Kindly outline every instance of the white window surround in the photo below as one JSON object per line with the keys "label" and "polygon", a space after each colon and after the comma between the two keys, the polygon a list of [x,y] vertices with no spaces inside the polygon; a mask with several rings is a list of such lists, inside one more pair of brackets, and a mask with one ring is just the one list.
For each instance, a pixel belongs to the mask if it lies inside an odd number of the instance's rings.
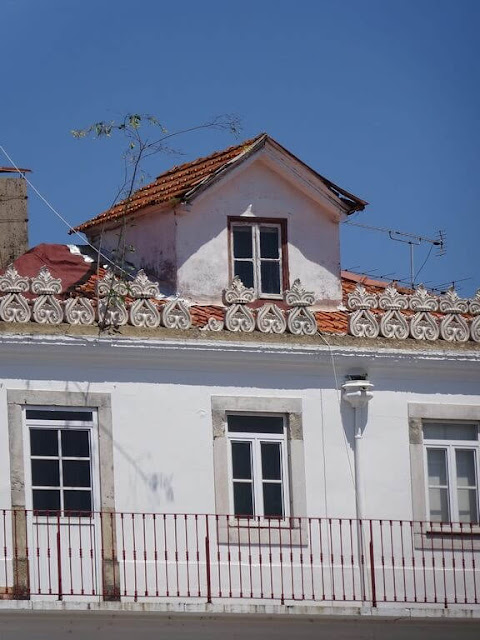
{"label": "white window surround", "polygon": [[[232,276],[239,275],[245,286],[254,288],[257,297],[261,298],[282,299],[284,283],[283,282],[283,225],[275,221],[269,222],[262,219],[261,221],[232,221],[230,226],[231,232],[231,272]],[[251,256],[244,256],[236,254],[235,245],[235,230],[245,228],[251,229]],[[277,235],[277,257],[263,255],[261,247],[261,230],[275,230]],[[267,264],[272,265],[275,273],[278,278],[278,291],[265,291],[262,282],[262,266],[267,266]],[[242,263],[248,271],[250,266],[252,271],[252,281],[246,277],[242,277]]]}
{"label": "white window surround", "polygon": [[[259,542],[279,543],[281,535],[283,542],[291,541],[295,544],[307,544],[308,535],[297,518],[306,517],[306,497],[304,452],[302,418],[302,402],[300,398],[212,396],[212,418],[216,512],[219,516],[219,542],[247,542],[250,534],[254,529]],[[233,513],[229,456],[229,440],[227,426],[229,414],[246,414],[283,415],[285,419],[285,432],[287,455],[285,462],[287,470],[288,515],[283,519],[258,517],[254,518],[236,518]],[[285,537],[280,533],[285,530]]]}
{"label": "white window surround", "polygon": [[[480,406],[473,405],[440,404],[420,403],[408,403],[408,410],[412,495],[412,506],[416,537],[415,542],[417,548],[425,546],[442,549],[444,544],[448,544],[449,548],[461,548],[463,538],[467,536],[475,549],[480,549],[480,526],[466,524],[462,526],[430,521],[429,507],[427,495],[428,486],[425,448],[431,445],[429,439],[424,439],[424,425],[431,423],[459,424],[463,425],[480,423]],[[448,536],[448,542],[444,541]]]}
{"label": "white window surround", "polygon": [[[95,436],[96,443],[92,443],[92,451],[97,446],[99,471],[98,496],[94,506],[98,510],[106,513],[115,511],[111,399],[109,393],[7,389],[8,420],[10,464],[11,506],[16,512],[15,521],[18,525],[18,531],[14,532],[17,549],[17,559],[13,579],[15,593],[29,595],[29,562],[27,550],[27,539],[24,533],[27,529],[27,520],[26,511],[28,504],[25,488],[29,449],[25,449],[25,409],[34,407],[57,408],[78,408],[94,411],[98,418],[98,429]],[[116,559],[116,532],[109,518],[103,518],[101,533],[103,553],[102,562],[102,581],[105,600],[117,600],[119,596],[118,589],[119,582],[118,567]]]}

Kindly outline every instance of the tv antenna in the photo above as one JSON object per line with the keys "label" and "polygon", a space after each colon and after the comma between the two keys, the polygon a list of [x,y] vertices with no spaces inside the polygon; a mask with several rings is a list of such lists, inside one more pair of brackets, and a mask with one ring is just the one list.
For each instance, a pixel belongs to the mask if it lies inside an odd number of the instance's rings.
{"label": "tv antenna", "polygon": [[[433,238],[407,232],[403,232],[391,229],[362,224],[361,223],[346,221],[345,224],[388,234],[389,239],[409,245],[410,267],[410,283],[411,288],[415,288],[415,279],[423,268],[427,261],[434,247],[436,247],[436,256],[444,256],[446,252],[446,232],[440,229]],[[414,263],[414,248],[422,244],[430,244],[430,252],[415,276]]]}

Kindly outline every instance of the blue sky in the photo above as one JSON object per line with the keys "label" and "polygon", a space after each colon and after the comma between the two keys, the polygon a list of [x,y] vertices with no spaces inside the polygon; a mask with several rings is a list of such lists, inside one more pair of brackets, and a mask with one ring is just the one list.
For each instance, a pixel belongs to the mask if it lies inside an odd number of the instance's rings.
{"label": "blue sky", "polygon": [[[242,119],[244,139],[265,130],[316,170],[371,203],[365,212],[355,216],[356,222],[432,236],[441,228],[447,232],[447,254],[442,258],[431,255],[418,279],[434,285],[470,277],[458,285],[462,295],[470,295],[480,286],[478,250],[480,227],[478,208],[480,184],[480,38],[480,3],[476,0],[343,0],[227,2],[186,0],[182,2],[81,0],[3,0],[1,8],[2,35],[1,40],[0,142],[19,165],[33,169],[31,181],[72,224],[78,224],[107,207],[121,179],[121,140],[74,140],[69,131],[99,120],[110,120],[130,111],[155,114],[170,131],[197,124],[218,114],[235,113]],[[355,270],[409,277],[408,246],[391,241],[387,235],[346,226],[342,232],[342,264]],[[175,142],[183,156],[156,156],[146,167],[153,177],[170,166],[236,143],[226,132],[208,131],[185,136]],[[30,242],[73,242],[61,223],[32,192],[30,199]],[[425,259],[430,246],[422,245],[414,251],[417,270]]]}

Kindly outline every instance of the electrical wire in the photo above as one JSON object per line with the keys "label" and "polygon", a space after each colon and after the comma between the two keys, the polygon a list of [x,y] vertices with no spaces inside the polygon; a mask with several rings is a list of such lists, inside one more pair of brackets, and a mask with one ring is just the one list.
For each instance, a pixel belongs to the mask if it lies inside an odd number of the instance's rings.
{"label": "electrical wire", "polygon": [[86,244],[96,252],[100,256],[117,269],[124,273],[128,278],[132,278],[132,275],[119,266],[107,256],[99,251],[98,248],[93,245],[80,234],[80,232],[76,231],[69,223],[49,202],[39,191],[29,179],[23,171],[18,167],[2,145],[0,143],[0,149],[11,164],[27,183],[35,193],[54,214],[70,229],[70,231],[82,239],[82,242]]}
{"label": "electrical wire", "polygon": [[421,266],[417,272],[414,276],[413,282],[415,283],[419,275],[425,266],[428,260],[429,259],[434,246],[433,244],[432,244],[424,261]]}
{"label": "electrical wire", "polygon": [[[341,412],[341,392],[339,386],[338,378],[336,368],[335,359],[331,345],[320,331],[317,331],[317,333],[324,342],[328,348],[332,366],[337,394],[337,399],[339,410]],[[348,463],[353,487],[355,488],[355,483],[354,474],[350,457],[348,444],[344,428],[342,429],[344,444],[347,454],[347,459]]]}

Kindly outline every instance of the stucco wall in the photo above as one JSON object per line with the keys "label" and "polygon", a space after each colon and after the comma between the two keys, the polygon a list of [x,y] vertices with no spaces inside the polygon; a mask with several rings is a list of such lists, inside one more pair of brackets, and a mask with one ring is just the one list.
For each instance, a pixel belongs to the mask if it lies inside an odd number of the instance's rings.
{"label": "stucco wall", "polygon": [[280,218],[287,220],[288,228],[288,252],[290,284],[298,277],[309,290],[314,290],[318,304],[325,306],[336,304],[341,299],[338,226],[320,206],[268,166],[261,157],[251,163],[239,167],[216,186],[212,187],[192,203],[190,210],[178,216],[177,236],[178,290],[182,295],[206,302],[215,303],[221,301],[221,292],[228,285],[229,269],[227,218],[233,216]]}
{"label": "stucco wall", "polygon": [[[175,218],[173,210],[165,210],[159,211],[152,207],[137,219],[129,220],[125,228],[125,242],[122,236],[120,253],[125,245],[125,260],[133,264],[139,269],[144,269],[149,277],[159,282],[161,292],[167,295],[175,294],[176,284],[175,231]],[[119,241],[121,229],[105,230],[102,239],[102,246],[106,252],[119,251]],[[99,246],[99,237],[94,239],[95,246]]]}
{"label": "stucco wall", "polygon": [[[171,349],[111,349],[87,342],[53,349],[51,345],[31,346],[23,352],[3,353],[0,367],[0,507],[10,507],[9,449],[7,427],[7,389],[50,390],[111,394],[115,480],[116,510],[215,513],[212,420],[212,396],[296,398],[301,401],[305,456],[307,516],[355,517],[355,500],[353,474],[353,410],[339,399],[328,350],[319,351],[316,356],[297,356],[257,352],[199,351],[194,348]],[[408,404],[412,402],[478,405],[479,371],[473,368],[466,374],[461,363],[395,362],[379,363],[373,356],[362,363],[375,387],[362,442],[365,517],[411,519],[412,511],[409,448]],[[336,361],[339,382],[361,360],[341,358]]]}

